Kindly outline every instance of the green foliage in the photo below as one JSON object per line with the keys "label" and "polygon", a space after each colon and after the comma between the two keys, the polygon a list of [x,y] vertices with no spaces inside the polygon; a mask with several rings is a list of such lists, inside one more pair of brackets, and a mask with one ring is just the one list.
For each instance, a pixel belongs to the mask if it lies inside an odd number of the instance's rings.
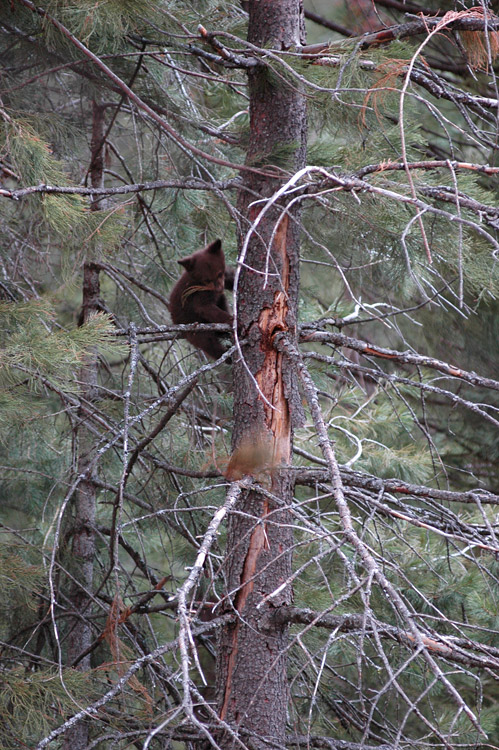
{"label": "green foliage", "polygon": [[25,545],[20,542],[16,543],[7,543],[2,540],[7,536],[3,533],[0,545],[0,603],[4,616],[0,622],[0,637],[4,641],[20,630],[22,625],[26,624],[36,616],[36,610],[39,604],[38,595],[42,592],[44,583],[45,573],[39,562],[37,553],[35,549],[27,550]]}
{"label": "green foliage", "polygon": [[[34,199],[35,210],[32,206],[16,217],[17,210],[10,206],[2,206],[5,220],[11,222],[19,219],[21,226],[32,212],[38,210],[40,219],[43,223],[43,232],[50,232],[52,242],[59,240],[66,259],[66,265],[73,271],[77,257],[80,263],[86,254],[91,255],[106,248],[107,253],[117,246],[123,231],[123,209],[93,212],[89,211],[88,199],[77,195],[64,195],[42,194]],[[71,184],[62,161],[55,157],[47,140],[39,133],[26,116],[15,116],[4,113],[3,127],[0,136],[3,148],[23,186],[53,185],[62,186]],[[68,234],[71,238],[68,242]]]}
{"label": "green foliage", "polygon": [[[136,31],[140,23],[138,19],[142,15],[149,15],[154,9],[154,4],[147,0],[100,0],[96,2],[89,0],[76,1],[72,0],[51,0],[47,5],[48,13],[69,28],[71,33],[97,54],[111,51],[116,52],[123,48],[123,41],[127,33]],[[43,25],[47,43],[52,48],[60,48],[63,39],[47,20]],[[76,55],[76,49],[67,41],[66,50]]]}
{"label": "green foliage", "polygon": [[31,670],[27,673],[25,667],[17,667],[4,674],[0,690],[0,727],[3,723],[3,747],[7,750],[17,750],[20,742],[29,746],[37,742],[39,737],[45,735],[74,710],[75,702],[81,703],[97,697],[92,681],[88,674],[74,670],[64,670],[61,682],[60,675],[56,669]]}
{"label": "green foliage", "polygon": [[77,389],[75,382],[75,368],[80,367],[87,355],[96,350],[109,355],[124,354],[125,347],[117,342],[112,335],[114,326],[108,315],[98,314],[88,320],[84,325],[66,331],[54,325],[55,317],[53,307],[45,300],[35,300],[27,303],[0,303],[0,376],[6,388],[28,382],[33,386],[46,384],[45,380],[50,380],[53,387],[71,391]]}
{"label": "green foliage", "polygon": [[[237,171],[216,162],[244,163],[250,134],[247,71],[220,63],[216,44],[198,36],[200,23],[232,52],[246,54],[247,15],[240,4],[209,0],[154,3],[148,0],[51,0],[45,7],[162,117],[175,136],[160,128],[47,20],[14,2],[0,31],[6,84],[2,97],[2,186],[8,189],[47,185],[88,185],[93,101],[105,106],[105,186],[171,180],[180,186],[110,196],[103,211],[90,210],[90,198],[60,194],[29,194],[19,201],[0,199],[0,467],[3,529],[0,550],[0,628],[3,641],[0,701],[2,748],[33,747],[54,727],[116,683],[131,661],[178,635],[177,590],[191,572],[208,525],[227,495],[223,473],[231,452],[233,403],[230,365],[198,375],[196,387],[164,425],[168,405],[156,401],[207,362],[184,338],[172,342],[164,332],[169,288],[180,272],[177,260],[220,236],[229,263],[248,228]],[[467,169],[411,170],[386,170],[389,163],[437,158],[494,163],[495,109],[443,101],[413,82],[408,88],[400,123],[400,93],[417,38],[362,50],[351,38],[330,46],[335,65],[316,65],[292,49],[265,56],[269,96],[290,86],[306,94],[310,112],[308,162],[347,178],[370,163],[380,167],[363,178],[375,190],[345,191],[313,174],[295,195],[302,200],[300,322],[350,315],[341,332],[378,345],[435,356],[464,368],[497,378],[497,269],[492,246],[478,230],[496,231],[469,207],[433,197],[430,189],[441,186],[494,208],[497,202],[497,179]],[[344,484],[354,532],[413,613],[417,627],[498,647],[497,564],[494,555],[495,508],[382,492],[385,477],[457,490],[496,487],[499,441],[490,422],[440,393],[382,379],[383,372],[456,393],[498,416],[489,393],[424,369],[311,342],[302,345],[339,464],[379,479],[379,492]],[[407,640],[371,635],[370,616],[404,631],[409,626],[344,529],[329,483],[296,487],[291,519],[294,533],[294,605],[335,614],[366,614],[365,628],[338,630],[294,625],[290,630],[291,726],[301,733],[358,743],[440,747],[436,729],[457,746],[479,742],[439,681]],[[185,720],[178,651],[171,651],[148,667],[91,722],[91,744],[142,745],[148,733],[165,719],[165,732],[149,736],[151,749],[182,744],[167,733]],[[95,540],[92,595],[80,619],[89,622],[94,670],[84,674],[64,668],[77,601],[74,584],[88,574],[76,545],[87,532]],[[222,563],[228,535],[222,525],[188,602],[190,624],[197,625],[202,597],[220,603],[212,616],[233,610],[238,595]],[[487,671],[433,656],[481,720],[496,745],[498,691]],[[428,70],[435,58],[456,68],[435,73],[448,85],[482,96],[488,91],[484,73],[462,78],[464,52],[441,36],[421,65]],[[100,259],[100,298],[113,317],[100,314],[77,327],[83,261]],[[295,431],[293,465],[323,469],[324,462],[310,413],[304,427]],[[280,143],[251,163],[275,164],[291,173],[297,143]],[[209,683],[205,694],[211,702],[214,638],[196,642]],[[318,1],[318,10],[346,24],[359,23],[350,7]],[[428,263],[412,191],[429,207],[422,217],[434,260]],[[115,332],[132,322],[138,327],[136,352]],[[88,524],[78,516],[85,496],[96,518]],[[358,365],[378,369],[379,383],[354,368]],[[255,176],[250,200],[258,200],[259,181]],[[314,351],[332,358],[327,364],[311,358]],[[268,533],[273,518],[254,524]],[[458,225],[457,214],[478,226]],[[208,189],[191,189],[193,177]],[[201,686],[193,661],[190,676]],[[432,735],[421,716],[436,727]]]}

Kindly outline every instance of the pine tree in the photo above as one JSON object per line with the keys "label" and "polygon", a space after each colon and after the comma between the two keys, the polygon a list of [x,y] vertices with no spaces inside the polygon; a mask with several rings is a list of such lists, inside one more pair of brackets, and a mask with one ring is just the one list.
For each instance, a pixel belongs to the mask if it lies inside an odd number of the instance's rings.
{"label": "pine tree", "polygon": [[[276,348],[276,337],[285,332],[296,342],[299,277],[300,205],[262,203],[262,199],[272,200],[284,182],[271,175],[276,149],[289,149],[285,167],[292,172],[305,166],[305,99],[300,89],[275,80],[263,64],[248,72],[250,125],[250,138],[245,165],[259,164],[260,168],[243,172],[238,204],[241,232],[239,258],[243,264],[235,293],[241,302],[237,322],[241,337],[249,339],[234,367],[234,414],[233,451],[227,477],[245,476],[248,460],[253,474],[258,472],[266,493],[250,488],[239,502],[242,515],[232,514],[229,520],[225,570],[228,592],[237,592],[224,602],[227,612],[237,611],[237,620],[224,626],[218,645],[218,711],[221,720],[259,736],[254,745],[263,748],[270,742],[280,746],[286,743],[287,693],[287,623],[274,621],[271,616],[275,606],[291,604],[292,537],[290,508],[293,494],[292,476],[286,467],[291,463],[294,425],[299,424],[302,408],[291,361]],[[301,4],[285,0],[271,4],[252,3],[249,7],[248,41],[260,47],[288,50],[304,43]],[[221,745],[231,747],[234,739],[228,734]]]}
{"label": "pine tree", "polygon": [[[176,2],[57,0],[40,7],[28,0],[13,0],[0,9],[2,180],[0,190],[1,447],[2,519],[0,543],[1,613],[0,745],[9,748],[159,748],[196,744],[217,747],[450,748],[499,746],[497,586],[497,253],[497,64],[499,21],[492,5],[315,2],[313,9],[294,0]],[[221,326],[228,350],[219,361],[207,360],[169,320],[168,295],[179,274],[178,261],[218,237],[236,274],[233,293],[234,327]]]}

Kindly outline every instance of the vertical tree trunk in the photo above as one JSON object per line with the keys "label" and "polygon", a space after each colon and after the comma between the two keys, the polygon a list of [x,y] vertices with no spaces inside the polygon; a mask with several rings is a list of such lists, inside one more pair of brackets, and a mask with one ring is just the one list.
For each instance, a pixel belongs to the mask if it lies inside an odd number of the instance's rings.
{"label": "vertical tree trunk", "polygon": [[[87,429],[85,411],[80,408],[77,441],[78,451],[77,468],[78,476],[86,476],[79,484],[74,500],[71,552],[75,576],[81,585],[74,587],[69,596],[75,616],[70,625],[67,641],[67,662],[70,666],[92,643],[92,632],[89,617],[94,568],[96,492],[91,467],[94,450],[94,435]],[[104,171],[103,150],[105,134],[104,108],[93,102],[90,178],[92,187],[102,187]],[[94,263],[87,260],[83,268],[83,292],[81,322],[83,323],[101,308],[99,270]],[[81,396],[84,403],[91,405],[95,400],[98,381],[98,368],[96,355],[89,355],[80,372]],[[89,727],[87,721],[81,721],[70,728],[64,736],[64,750],[82,750],[87,747]],[[90,653],[77,662],[77,670],[86,671],[90,669]],[[103,206],[94,200],[90,210],[97,210]]]}
{"label": "vertical tree trunk", "polygon": [[[256,490],[246,493],[239,511],[230,516],[225,571],[228,594],[227,609],[237,609],[239,621],[222,631],[218,652],[217,679],[220,717],[233,726],[253,735],[252,746],[269,748],[268,741],[282,747],[285,742],[287,691],[286,627],[273,625],[268,615],[274,607],[291,603],[291,585],[283,585],[291,574],[292,536],[288,507],[292,498],[292,486],[285,465],[290,463],[294,423],[301,412],[300,401],[290,364],[273,346],[273,336],[280,331],[295,332],[299,284],[299,212],[295,207],[284,213],[282,201],[264,215],[250,239],[237,294],[239,322],[242,336],[250,340],[244,348],[245,363],[234,364],[234,460],[255,446],[257,454],[263,450],[267,453],[265,461],[273,467],[263,482],[276,501]],[[288,149],[289,157],[285,169],[291,174],[305,163],[306,102],[294,82],[292,87],[263,67],[249,73],[251,134],[247,162],[273,174],[273,151]],[[258,46],[284,50],[304,44],[301,0],[250,0],[248,40]],[[266,202],[254,203],[257,198],[269,198],[282,184],[283,180],[249,173],[245,177],[239,200],[239,209],[248,229],[260,214]],[[222,747],[232,746],[232,739],[228,736],[221,740]],[[281,586],[277,594],[265,599]]]}

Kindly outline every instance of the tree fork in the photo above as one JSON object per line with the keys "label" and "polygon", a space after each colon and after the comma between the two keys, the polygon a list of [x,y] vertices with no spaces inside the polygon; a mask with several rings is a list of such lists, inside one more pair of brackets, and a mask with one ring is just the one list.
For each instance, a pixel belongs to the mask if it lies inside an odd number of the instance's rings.
{"label": "tree fork", "polygon": [[[273,347],[275,333],[285,331],[295,338],[299,280],[299,211],[295,206],[287,210],[285,200],[262,213],[265,203],[283,184],[276,178],[245,172],[238,207],[248,232],[247,251],[237,290],[238,319],[242,336],[248,341],[242,348],[244,360],[234,363],[234,412],[233,459],[244,446],[264,447],[264,466],[254,466],[253,472],[281,502],[274,507],[271,500],[255,489],[244,492],[239,503],[242,514],[233,513],[229,516],[227,549],[224,567],[227,589],[225,609],[238,612],[238,621],[226,625],[221,632],[218,645],[217,684],[219,716],[236,730],[240,728],[252,734],[252,747],[268,747],[268,742],[285,746],[288,692],[287,683],[287,625],[264,616],[276,607],[291,604],[292,592],[289,583],[292,559],[292,535],[288,507],[292,499],[293,487],[291,478],[282,466],[290,463],[294,428],[301,413],[300,400],[290,362],[287,357]],[[250,114],[250,141],[247,157],[247,164],[261,164],[272,173],[273,153],[279,149],[288,153],[287,169],[292,172],[303,166],[305,159],[306,110],[304,97],[295,85],[289,87],[280,79],[275,81],[266,69],[249,70]],[[255,44],[279,50],[299,47],[304,41],[303,7],[299,0],[253,0],[248,3],[249,17],[248,40]],[[233,747],[233,738],[226,734],[218,739],[221,747]],[[255,193],[262,199],[255,203]]]}

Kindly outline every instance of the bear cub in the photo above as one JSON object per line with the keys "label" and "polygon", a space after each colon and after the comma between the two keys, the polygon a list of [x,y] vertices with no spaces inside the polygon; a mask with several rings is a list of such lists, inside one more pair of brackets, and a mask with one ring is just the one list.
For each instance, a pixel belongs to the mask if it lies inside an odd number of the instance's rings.
{"label": "bear cub", "polygon": [[[233,318],[229,311],[224,288],[233,289],[234,269],[226,268],[224,255],[220,239],[217,239],[203,249],[177,261],[185,270],[171,292],[169,303],[169,310],[174,324],[207,323],[225,323],[232,324]],[[186,333],[187,340],[196,347],[202,350],[211,358],[218,359],[226,350],[221,341],[224,335],[213,332]]]}

